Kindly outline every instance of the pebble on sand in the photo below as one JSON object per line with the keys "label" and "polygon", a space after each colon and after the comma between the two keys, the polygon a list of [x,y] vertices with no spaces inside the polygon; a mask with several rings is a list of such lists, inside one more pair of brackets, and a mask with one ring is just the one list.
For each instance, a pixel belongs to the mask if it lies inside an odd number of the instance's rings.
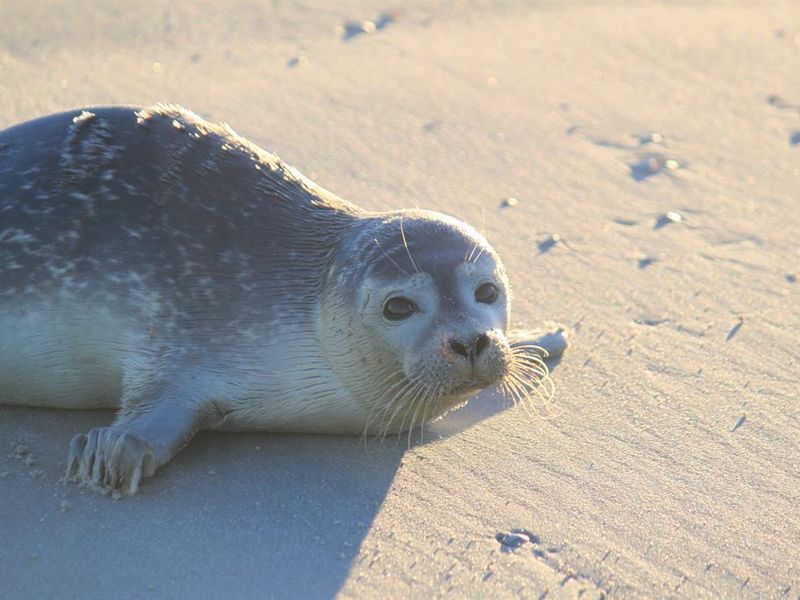
{"label": "pebble on sand", "polygon": [[744,424],[746,420],[746,413],[742,413],[741,415],[731,430],[731,432],[734,432]]}
{"label": "pebble on sand", "polygon": [[631,177],[637,181],[641,181],[664,171],[675,171],[685,166],[677,159],[672,157],[668,157],[658,153],[644,155],[637,163],[629,165]]}
{"label": "pebble on sand", "polygon": [[510,549],[516,549],[530,541],[527,536],[517,533],[505,533],[499,532],[495,537],[498,542],[503,546]]}
{"label": "pebble on sand", "polygon": [[657,132],[649,132],[638,135],[640,145],[645,145],[651,143],[660,144],[663,142],[664,138],[662,134]]}
{"label": "pebble on sand", "polygon": [[359,21],[348,21],[342,25],[337,26],[337,33],[340,35],[341,39],[346,41],[363,34],[369,35],[374,33],[379,30],[383,29],[396,20],[399,14],[394,12],[385,12],[380,14],[376,21],[367,20]]}
{"label": "pebble on sand", "polygon": [[503,208],[515,207],[519,204],[519,200],[517,198],[513,197],[507,197],[502,201],[501,206]]}
{"label": "pebble on sand", "polygon": [[538,246],[540,253],[545,253],[558,244],[561,239],[559,234],[554,233],[550,236],[541,242],[540,242]]}
{"label": "pebble on sand", "polygon": [[681,214],[675,211],[668,211],[656,217],[656,222],[654,228],[659,229],[669,224],[674,223],[679,223],[683,221],[683,218]]}
{"label": "pebble on sand", "polygon": [[308,58],[303,55],[290,58],[287,62],[287,66],[291,68],[298,66],[302,66],[308,64]]}

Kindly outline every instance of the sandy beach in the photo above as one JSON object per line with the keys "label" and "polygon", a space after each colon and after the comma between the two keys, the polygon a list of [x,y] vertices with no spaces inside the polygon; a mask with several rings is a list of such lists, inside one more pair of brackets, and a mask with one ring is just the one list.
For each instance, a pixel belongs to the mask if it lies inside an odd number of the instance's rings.
{"label": "sandy beach", "polygon": [[12,600],[43,598],[800,598],[800,8],[791,3],[734,4],[612,3],[607,4],[314,2],[234,3],[29,3],[0,1],[0,129],[38,116],[84,105],[177,103],[232,129],[283,158],[321,186],[370,210],[422,207],[447,213],[483,229],[505,263],[514,291],[513,322],[527,328],[554,321],[570,328],[571,347],[552,369],[556,400],[515,407],[490,389],[416,436],[365,443],[357,437],[245,433],[202,433],[135,496],[115,501],[60,482],[71,436],[111,421],[112,414],[0,407],[0,597]]}

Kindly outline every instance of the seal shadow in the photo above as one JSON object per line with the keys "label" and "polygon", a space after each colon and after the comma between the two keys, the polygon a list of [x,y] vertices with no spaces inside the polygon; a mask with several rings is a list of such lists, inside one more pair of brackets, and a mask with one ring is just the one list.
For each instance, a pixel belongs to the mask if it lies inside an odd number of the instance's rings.
{"label": "seal shadow", "polygon": [[[144,481],[137,495],[116,501],[59,481],[63,474],[70,436],[110,422],[113,416],[109,411],[67,411],[1,407],[0,416],[0,504],[9,518],[0,519],[0,566],[6,591],[17,598],[74,597],[123,597],[222,597],[331,598],[343,587],[361,545],[382,504],[407,449],[405,444],[370,444],[367,450],[359,436],[305,435],[257,433],[203,433],[152,478]],[[22,457],[14,457],[14,446],[35,457],[35,473]]]}

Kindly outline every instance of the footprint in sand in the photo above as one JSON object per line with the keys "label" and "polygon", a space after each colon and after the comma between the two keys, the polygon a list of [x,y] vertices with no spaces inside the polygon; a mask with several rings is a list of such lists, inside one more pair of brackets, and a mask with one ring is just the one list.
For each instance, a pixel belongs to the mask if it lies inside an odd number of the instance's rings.
{"label": "footprint in sand", "polygon": [[567,129],[568,135],[578,134],[585,138],[598,147],[629,151],[634,154],[634,161],[629,163],[630,175],[635,181],[639,182],[658,174],[665,173],[669,175],[678,170],[686,167],[686,162],[667,152],[654,150],[644,151],[646,146],[665,148],[667,145],[665,136],[661,133],[654,131],[632,134],[628,137],[630,141],[618,141],[611,139],[594,137],[590,134],[584,134],[580,126],[573,126]]}
{"label": "footprint in sand", "polygon": [[500,544],[502,553],[514,551],[528,544],[532,545],[532,554],[538,558],[547,558],[549,554],[559,553],[559,548],[552,546],[544,547],[539,536],[529,530],[523,529],[513,529],[509,532],[500,532],[496,534],[495,538]]}

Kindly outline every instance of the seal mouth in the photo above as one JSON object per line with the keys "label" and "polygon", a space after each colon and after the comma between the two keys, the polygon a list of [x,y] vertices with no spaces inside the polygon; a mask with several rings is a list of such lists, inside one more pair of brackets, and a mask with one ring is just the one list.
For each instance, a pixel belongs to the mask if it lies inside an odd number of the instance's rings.
{"label": "seal mouth", "polygon": [[457,393],[472,391],[478,391],[489,387],[493,382],[484,381],[474,377],[472,377],[463,381],[455,387],[453,391]]}

